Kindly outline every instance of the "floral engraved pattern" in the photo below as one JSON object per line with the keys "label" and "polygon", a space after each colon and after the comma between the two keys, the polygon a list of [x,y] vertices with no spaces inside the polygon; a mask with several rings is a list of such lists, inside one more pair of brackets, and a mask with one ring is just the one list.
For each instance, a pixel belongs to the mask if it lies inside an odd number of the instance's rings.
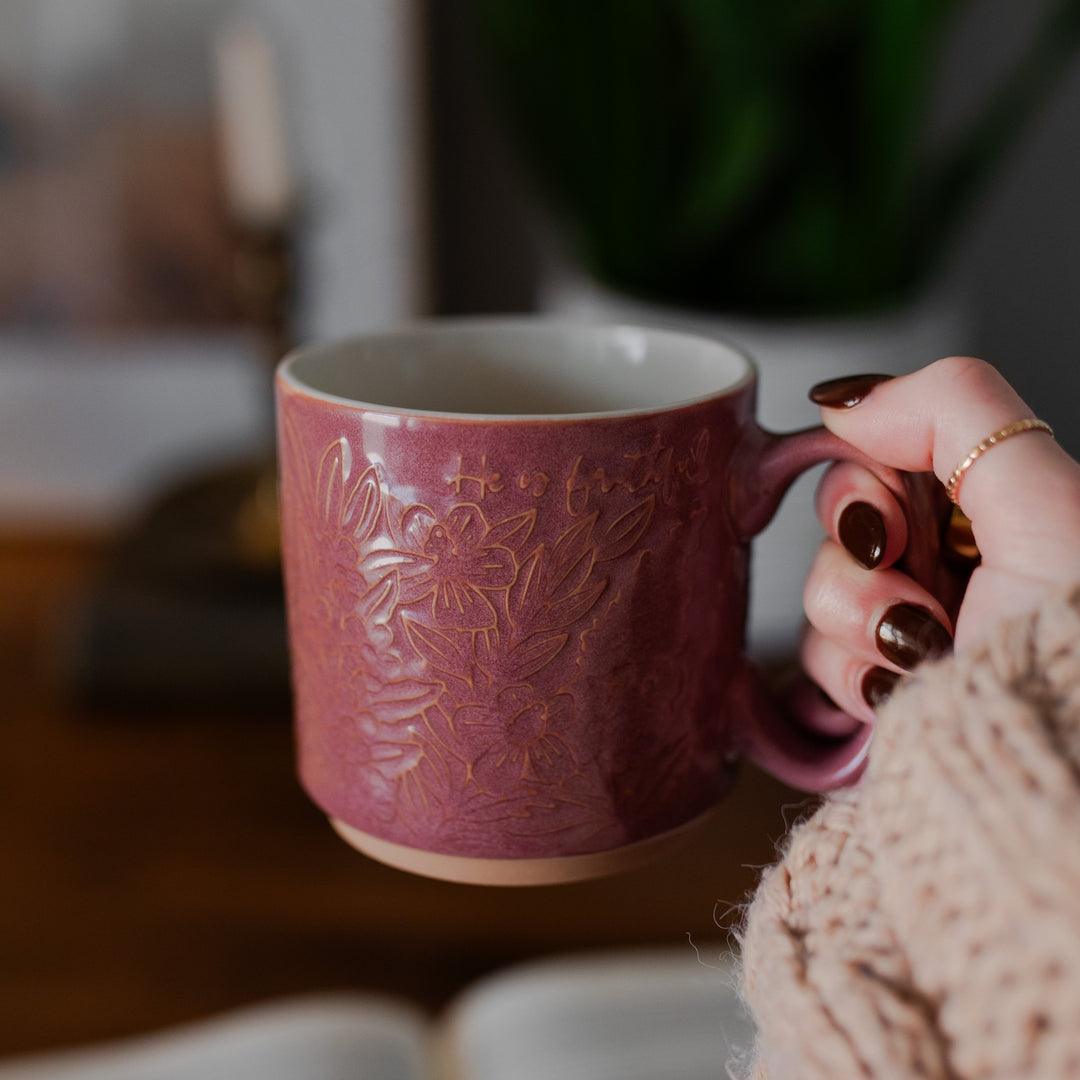
{"label": "floral engraved pattern", "polygon": [[525,783],[554,784],[568,779],[577,770],[574,756],[569,746],[558,733],[569,728],[573,720],[574,702],[571,694],[561,693],[542,701],[530,685],[514,685],[499,692],[492,705],[463,705],[455,712],[454,723],[463,744],[470,751],[472,777],[482,790],[497,795],[511,795]]}
{"label": "floral engraved pattern", "polygon": [[[517,573],[512,551],[503,545],[513,532],[507,533],[506,524],[494,533],[488,526],[479,507],[463,503],[454,507],[441,523],[426,506],[411,506],[401,519],[401,533],[406,545],[405,550],[385,549],[373,551],[360,567],[361,573],[369,577],[396,570],[399,602],[407,606],[430,598],[433,623],[440,628],[467,631],[495,630],[497,615],[489,595],[511,585]],[[519,529],[531,529],[532,521],[516,523]]]}
{"label": "floral engraved pattern", "polygon": [[539,839],[557,833],[593,837],[612,827],[617,792],[602,806],[605,763],[580,728],[581,694],[606,708],[611,688],[595,694],[581,672],[600,628],[613,618],[625,619],[635,574],[648,559],[648,540],[658,507],[685,492],[685,522],[699,522],[704,513],[690,489],[705,482],[706,433],[698,434],[682,455],[661,447],[630,463],[626,476],[585,471],[578,460],[560,480],[536,468],[520,472],[521,483],[496,484],[485,457],[481,485],[459,462],[444,503],[403,500],[412,489],[388,476],[380,460],[355,455],[348,437],[336,438],[312,459],[287,411],[283,418],[286,507],[290,629],[299,685],[319,688],[298,699],[303,757],[305,726],[317,731],[308,757],[330,771],[369,822],[381,823],[395,839],[429,843],[442,827],[464,836],[501,822],[518,837]]}

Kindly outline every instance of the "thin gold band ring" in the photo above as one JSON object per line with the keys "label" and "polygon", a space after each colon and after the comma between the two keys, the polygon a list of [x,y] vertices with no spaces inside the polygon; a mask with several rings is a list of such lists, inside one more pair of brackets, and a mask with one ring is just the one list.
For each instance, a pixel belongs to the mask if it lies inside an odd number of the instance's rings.
{"label": "thin gold band ring", "polygon": [[990,448],[1018,434],[1028,431],[1042,431],[1053,437],[1053,430],[1045,421],[1035,418],[1028,418],[1013,422],[984,439],[971,450],[950,476],[946,484],[947,495],[953,504],[959,505],[958,492],[960,484],[967,470]]}

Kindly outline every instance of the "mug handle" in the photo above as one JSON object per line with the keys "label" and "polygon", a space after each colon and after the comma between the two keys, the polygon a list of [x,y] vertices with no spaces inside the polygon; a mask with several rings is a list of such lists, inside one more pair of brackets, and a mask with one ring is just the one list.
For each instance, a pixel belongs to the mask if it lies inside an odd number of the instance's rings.
{"label": "mug handle", "polygon": [[[909,522],[909,537],[902,564],[904,570],[922,586],[933,588],[940,548],[939,520],[944,509],[942,488],[932,473],[905,473],[876,462],[822,426],[780,435],[755,427],[736,453],[731,473],[730,502],[735,531],[741,540],[749,541],[768,525],[790,485],[807,469],[825,461],[852,461],[872,471],[897,497]],[[853,783],[864,769],[873,728],[831,707],[805,677],[781,701],[768,691],[759,670],[748,660],[732,685],[730,701],[740,719],[739,752],[782,781],[805,791],[827,791]]]}

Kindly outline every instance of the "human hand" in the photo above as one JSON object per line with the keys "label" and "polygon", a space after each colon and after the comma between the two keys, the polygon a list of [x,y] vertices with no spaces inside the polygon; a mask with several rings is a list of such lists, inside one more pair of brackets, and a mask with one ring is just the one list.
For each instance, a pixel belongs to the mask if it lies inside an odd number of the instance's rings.
{"label": "human hand", "polygon": [[[964,472],[958,488],[959,504],[971,522],[981,561],[968,580],[958,611],[945,609],[948,599],[917,584],[897,567],[908,541],[908,524],[894,495],[871,472],[851,463],[835,464],[818,487],[816,510],[829,536],[817,554],[804,590],[804,604],[810,625],[800,648],[804,669],[847,714],[869,722],[902,675],[922,660],[946,652],[953,640],[957,651],[968,650],[1008,616],[1032,609],[1051,591],[1080,580],[1080,468],[1047,433],[1029,430],[993,446]],[[822,383],[811,392],[829,429],[882,464],[913,472],[932,471],[943,485],[974,445],[1010,423],[1033,415],[1000,374],[988,364],[970,357],[950,357],[909,375],[887,381],[871,376]]]}

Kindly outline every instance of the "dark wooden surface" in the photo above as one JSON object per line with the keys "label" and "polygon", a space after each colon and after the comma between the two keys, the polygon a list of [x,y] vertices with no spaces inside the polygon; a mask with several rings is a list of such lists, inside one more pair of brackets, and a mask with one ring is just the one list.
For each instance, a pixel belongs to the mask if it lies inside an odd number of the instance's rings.
{"label": "dark wooden surface", "polygon": [[407,997],[435,1009],[474,977],[517,960],[564,950],[644,943],[684,944],[723,937],[713,917],[726,925],[772,853],[798,795],[746,768],[718,817],[687,846],[640,871],[597,882],[522,890],[483,889],[424,880],[375,864],[340,842],[294,782],[288,715],[191,710],[87,711],[70,704],[59,664],[74,605],[98,564],[99,552],[92,543],[0,539],[0,1026],[0,1056],[139,1032],[277,995],[338,988],[373,989]]}

